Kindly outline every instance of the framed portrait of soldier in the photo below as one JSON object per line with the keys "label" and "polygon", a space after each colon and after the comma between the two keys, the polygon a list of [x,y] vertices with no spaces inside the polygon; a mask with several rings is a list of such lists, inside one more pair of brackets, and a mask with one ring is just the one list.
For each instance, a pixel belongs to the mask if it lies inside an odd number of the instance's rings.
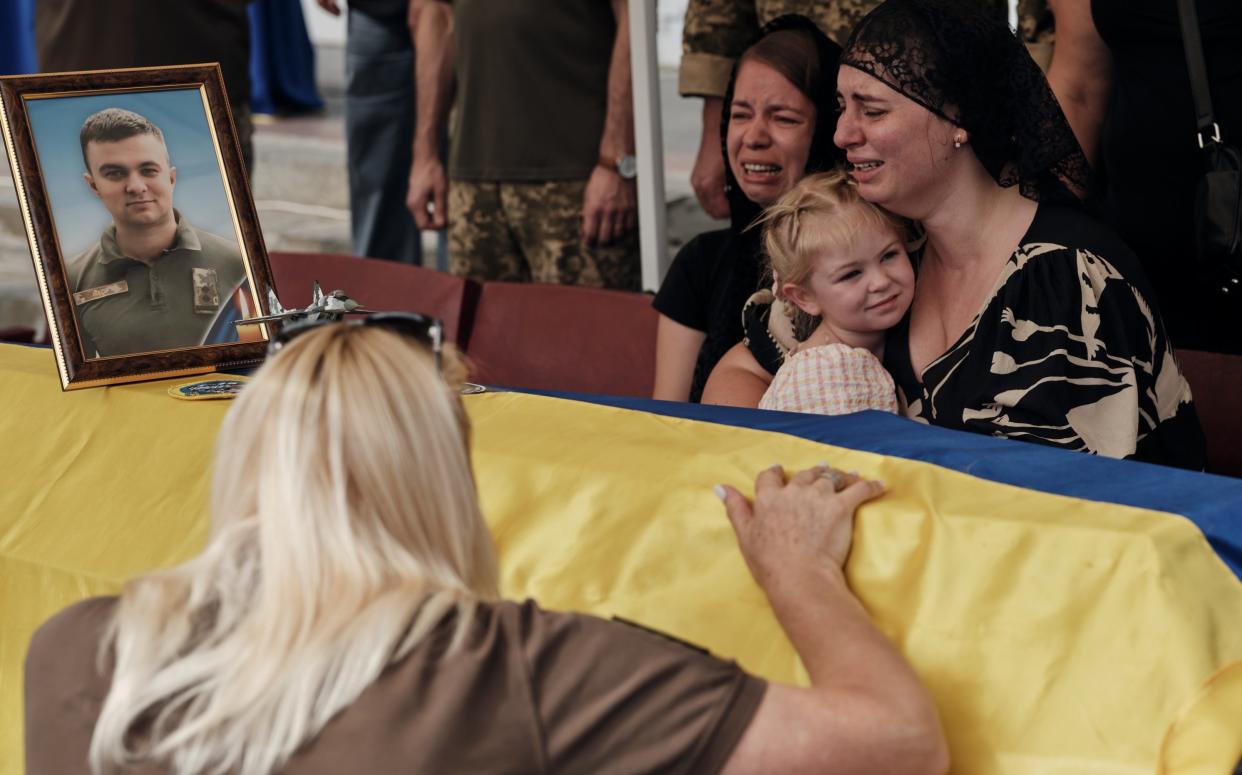
{"label": "framed portrait of soldier", "polygon": [[243,321],[263,316],[272,280],[219,68],[215,64],[174,67],[0,77],[0,122],[64,390],[205,372],[255,364],[263,358],[268,328]]}

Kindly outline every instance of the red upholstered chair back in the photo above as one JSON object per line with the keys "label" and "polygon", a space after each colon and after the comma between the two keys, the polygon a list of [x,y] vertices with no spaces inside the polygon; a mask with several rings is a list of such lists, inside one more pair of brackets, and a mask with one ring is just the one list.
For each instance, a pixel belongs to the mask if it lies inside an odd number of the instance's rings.
{"label": "red upholstered chair back", "polygon": [[51,345],[50,331],[46,325],[42,325],[37,328],[19,325],[0,327],[0,342],[29,343],[40,345]]}
{"label": "red upholstered chair back", "polygon": [[25,343],[33,343],[36,333],[33,328],[25,326],[7,326],[5,327],[0,327],[0,342]]}
{"label": "red upholstered chair back", "polygon": [[1242,356],[1184,350],[1177,350],[1176,355],[1179,365],[1191,388],[1197,411],[1207,442],[1207,471],[1242,478]]}
{"label": "red upholstered chair back", "polygon": [[657,314],[651,305],[652,297],[645,294],[550,284],[490,282],[483,285],[467,350],[474,365],[474,381],[500,386],[644,397],[649,397],[653,388]]}
{"label": "red upholstered chair back", "polygon": [[318,281],[325,293],[340,288],[369,309],[411,311],[438,317],[445,323],[446,340],[464,347],[480,286],[475,282],[431,269],[390,261],[330,254],[273,252],[269,256],[278,297],[285,308],[302,307],[310,303],[313,282]]}

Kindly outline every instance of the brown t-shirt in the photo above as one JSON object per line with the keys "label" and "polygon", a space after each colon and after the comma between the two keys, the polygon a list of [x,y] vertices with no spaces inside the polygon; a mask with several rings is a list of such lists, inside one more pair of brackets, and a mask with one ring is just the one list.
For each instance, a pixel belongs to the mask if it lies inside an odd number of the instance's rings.
{"label": "brown t-shirt", "polygon": [[[530,602],[481,604],[462,651],[444,654],[452,630],[450,618],[400,662],[392,666],[295,755],[283,772],[297,774],[418,772],[595,773],[712,773],[721,769],[756,710],[767,684],[729,663],[640,628],[583,615],[548,612]],[[26,759],[28,775],[85,771],[91,734],[110,681],[110,670],[101,676],[95,664],[100,637],[115,608],[116,598],[93,598],[71,606],[44,624],[33,637],[25,665]],[[150,766],[133,772],[164,773],[165,769]]]}
{"label": "brown t-shirt", "polygon": [[511,181],[586,180],[597,162],[607,107],[607,83],[616,26],[611,5],[605,0],[556,0],[550,3],[527,0],[453,0],[457,113],[448,171],[453,180],[498,182]]}

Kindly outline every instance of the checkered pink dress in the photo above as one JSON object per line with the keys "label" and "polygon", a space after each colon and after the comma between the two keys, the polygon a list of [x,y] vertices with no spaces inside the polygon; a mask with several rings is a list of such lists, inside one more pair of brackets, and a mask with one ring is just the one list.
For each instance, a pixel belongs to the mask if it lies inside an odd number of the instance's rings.
{"label": "checkered pink dress", "polygon": [[894,381],[876,357],[866,349],[835,343],[799,351],[786,358],[758,406],[764,409],[831,415],[847,414],[872,409],[898,413],[898,406]]}

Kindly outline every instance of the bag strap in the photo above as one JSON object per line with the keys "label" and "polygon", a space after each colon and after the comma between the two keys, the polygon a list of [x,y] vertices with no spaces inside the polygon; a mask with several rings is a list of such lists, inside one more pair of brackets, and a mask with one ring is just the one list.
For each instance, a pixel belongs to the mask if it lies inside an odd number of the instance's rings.
{"label": "bag strap", "polygon": [[1215,122],[1210,95],[1195,0],[1178,0],[1178,14],[1192,93],[1195,105],[1199,145],[1202,149],[1207,143],[1219,143],[1221,139],[1219,127]]}

